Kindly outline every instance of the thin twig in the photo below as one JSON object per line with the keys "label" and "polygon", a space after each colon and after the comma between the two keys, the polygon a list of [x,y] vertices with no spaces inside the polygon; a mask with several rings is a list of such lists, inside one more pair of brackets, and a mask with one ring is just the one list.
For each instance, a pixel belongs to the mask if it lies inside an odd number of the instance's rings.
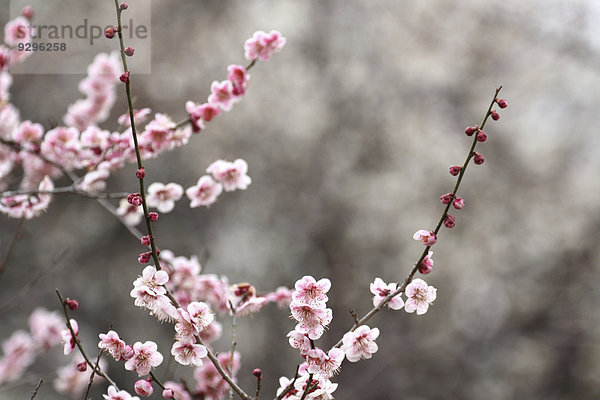
{"label": "thin twig", "polygon": [[[230,376],[233,376],[233,367],[234,355],[237,344],[236,339],[236,331],[237,325],[236,314],[236,310],[231,301],[229,301],[229,305],[232,311],[232,340],[230,354],[230,360],[228,370]],[[233,400],[233,390],[234,389],[230,388],[229,400]]]}
{"label": "thin twig", "polygon": [[68,328],[79,350],[85,361],[97,374],[103,377],[112,385],[118,390],[118,387],[114,381],[107,375],[103,372],[99,366],[95,366],[90,360],[84,350],[82,346],[79,338],[77,334],[75,333],[70,321],[68,314],[66,302],[65,302],[58,289],[56,289],[56,292],[61,304],[66,321],[67,328]]}
{"label": "thin twig", "polygon": [[9,258],[13,251],[17,241],[21,236],[22,231],[25,220],[24,218],[21,218],[18,223],[17,228],[16,228],[10,243],[4,255],[0,261],[0,274],[4,271],[8,262]]}
{"label": "thin twig", "polygon": [[18,195],[31,195],[48,194],[52,195],[59,194],[70,194],[95,199],[118,199],[126,197],[130,194],[127,192],[105,193],[92,193],[79,190],[74,187],[74,185],[70,185],[68,186],[55,188],[52,190],[17,190],[0,193],[0,198],[8,197]]}
{"label": "thin twig", "polygon": [[90,375],[89,382],[87,387],[86,392],[83,398],[83,400],[87,399],[95,376],[96,368],[99,368],[99,364],[101,356],[103,352],[103,349],[100,349],[96,359],[95,368],[92,369],[92,373]]}
{"label": "thin twig", "polygon": [[41,380],[40,378],[39,382],[32,393],[30,400],[34,400],[38,393],[38,391],[40,388],[43,382],[42,378]]}
{"label": "thin twig", "polygon": [[[349,332],[353,332],[360,326],[364,324],[384,307],[390,301],[396,296],[404,292],[406,288],[411,281],[418,270],[420,265],[427,255],[431,246],[426,246],[417,262],[412,269],[406,279],[402,283],[398,282],[399,288],[390,294],[377,306],[372,309],[364,316],[353,325]],[[461,169],[457,178],[457,181],[452,192],[452,198],[455,198],[463,178],[466,169],[474,154],[474,150],[477,143],[477,133],[475,133],[469,152]],[[501,85],[496,91],[480,126],[479,129],[483,129],[491,113],[491,110],[502,87]],[[443,222],[446,217],[451,204],[451,202],[445,206],[434,232],[437,236]],[[335,344],[334,348],[342,347],[343,339],[341,339]]]}

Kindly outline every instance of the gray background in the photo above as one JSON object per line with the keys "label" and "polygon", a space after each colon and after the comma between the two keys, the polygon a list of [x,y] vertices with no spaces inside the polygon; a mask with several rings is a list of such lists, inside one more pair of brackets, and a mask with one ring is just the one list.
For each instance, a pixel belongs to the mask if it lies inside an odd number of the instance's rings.
{"label": "gray background", "polygon": [[[156,224],[158,245],[185,256],[211,251],[207,272],[227,275],[231,282],[251,281],[261,292],[292,283],[306,273],[333,279],[329,306],[335,311],[332,326],[318,345],[324,348],[336,342],[352,322],[347,310],[353,307],[360,315],[372,306],[368,286],[376,276],[388,281],[403,280],[423,248],[410,237],[418,229],[434,227],[441,211],[439,196],[451,190],[454,181],[446,167],[463,161],[470,141],[462,132],[465,126],[479,123],[496,86],[502,85],[510,106],[486,130],[490,138],[480,148],[487,162],[468,171],[461,192],[467,206],[456,213],[457,227],[443,231],[434,249],[435,269],[426,281],[438,288],[438,299],[425,317],[385,310],[370,323],[380,328],[379,350],[370,361],[343,364],[336,399],[592,399],[600,394],[600,323],[598,311],[599,167],[600,144],[597,126],[600,5],[595,1],[321,1],[154,1],[152,11],[152,74],[135,76],[132,87],[139,105],[183,119],[185,100],[205,101],[211,81],[225,79],[227,64],[244,63],[242,44],[255,30],[280,30],[289,40],[283,52],[252,70],[252,81],[246,99],[215,120],[186,147],[146,163],[149,181],[176,181],[188,188],[214,159],[246,158],[253,183],[247,191],[227,194],[209,210],[189,209],[185,200]],[[142,247],[93,200],[60,196],[45,216],[27,223],[7,271],[0,276],[0,338],[25,325],[27,317],[36,305],[58,308],[54,288],[81,302],[76,317],[90,353],[110,324],[130,341],[156,339],[164,355],[169,355],[171,326],[160,325],[134,306],[128,290],[142,268],[135,260]],[[291,376],[300,356],[288,346],[285,334],[294,327],[286,311],[270,306],[260,314],[240,321],[238,330],[242,364],[239,380],[248,391],[254,391],[252,368],[261,367],[265,374],[264,397],[272,399],[279,375]],[[69,103],[80,97],[76,86],[82,75],[17,75],[11,93],[23,117],[46,125],[61,118]],[[65,362],[58,353],[40,358],[22,385],[0,390],[1,399],[26,398],[41,374],[49,383],[54,367]],[[136,191],[135,169],[131,165],[109,181],[110,191]],[[0,230],[4,250],[17,223],[2,216]],[[136,377],[111,362],[112,373],[123,385],[131,385]],[[125,105],[122,93],[106,128],[113,129]],[[17,293],[50,265],[50,269],[23,298]],[[47,384],[40,398],[58,399]],[[229,342],[227,329],[218,349],[225,352]],[[92,14],[95,2],[86,0]]]}

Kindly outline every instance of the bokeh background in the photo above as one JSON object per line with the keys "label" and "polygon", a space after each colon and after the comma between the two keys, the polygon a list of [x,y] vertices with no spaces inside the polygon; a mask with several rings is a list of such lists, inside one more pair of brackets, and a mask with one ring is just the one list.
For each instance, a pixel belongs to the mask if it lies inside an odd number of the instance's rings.
{"label": "bokeh background", "polygon": [[[379,350],[370,361],[345,364],[337,379],[337,399],[595,399],[600,395],[599,231],[600,223],[600,136],[597,126],[600,80],[600,4],[596,0],[418,1],[291,1],[162,0],[152,3],[152,74],[136,76],[133,87],[137,104],[182,119],[186,100],[205,101],[211,81],[225,79],[227,64],[244,63],[242,43],[255,31],[277,29],[287,37],[285,51],[253,69],[248,96],[184,147],[147,163],[148,179],[191,186],[214,159],[246,158],[253,182],[247,191],[228,194],[210,209],[190,209],[186,199],[156,224],[158,247],[186,256],[211,252],[205,271],[229,276],[230,282],[251,281],[261,293],[293,282],[306,274],[332,279],[331,302],[335,319],[319,345],[329,347],[353,324],[348,309],[364,314],[371,306],[370,284],[376,276],[388,281],[403,280],[423,248],[410,237],[418,229],[433,228],[442,209],[438,197],[452,189],[454,179],[446,172],[449,165],[463,162],[470,140],[462,133],[465,126],[480,123],[495,88],[501,84],[510,107],[487,126],[488,140],[479,147],[487,162],[469,169],[460,193],[468,205],[456,214],[457,227],[443,230],[434,249],[435,269],[426,281],[438,288],[438,300],[425,316],[385,310],[369,323],[380,328]],[[172,328],[158,323],[134,306],[128,292],[141,267],[136,260],[141,246],[124,228],[92,199],[58,196],[45,216],[26,223],[6,271],[0,277],[0,339],[25,326],[27,317],[36,306],[58,309],[54,288],[81,303],[76,315],[84,341],[92,353],[99,334],[110,325],[132,341],[154,338],[167,356]],[[284,336],[294,327],[287,310],[270,306],[255,316],[238,322],[238,348],[242,353],[241,385],[253,392],[255,366],[264,370],[264,397],[273,397],[279,376],[291,376],[300,358]],[[22,117],[51,126],[81,94],[76,89],[82,75],[16,75],[11,93]],[[58,352],[41,358],[20,383],[0,388],[0,399],[27,398],[40,377],[50,383],[56,367],[67,362]],[[109,180],[109,191],[135,191],[137,183],[132,165]],[[6,249],[18,222],[0,217],[1,249]],[[129,389],[136,377],[111,363],[113,375]],[[112,130],[125,107],[123,93],[105,127]],[[226,351],[229,345],[228,317],[222,318],[226,332],[216,349]],[[39,396],[45,399],[60,399],[46,383]],[[1,23],[9,21],[8,0],[2,0]],[[97,1],[82,0],[93,14]],[[178,368],[178,374],[190,375],[192,369]],[[101,398],[98,387],[91,397]]]}

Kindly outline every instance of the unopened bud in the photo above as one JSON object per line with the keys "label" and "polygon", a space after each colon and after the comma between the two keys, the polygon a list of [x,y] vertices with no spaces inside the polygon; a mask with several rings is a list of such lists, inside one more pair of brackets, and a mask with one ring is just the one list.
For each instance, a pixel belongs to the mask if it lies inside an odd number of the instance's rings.
{"label": "unopened bud", "polygon": [[257,368],[253,370],[253,375],[258,378],[261,379],[262,379],[262,370],[258,368]]}
{"label": "unopened bud", "polygon": [[468,126],[465,130],[465,134],[468,136],[472,136],[474,133],[478,131],[478,128],[475,126]]}
{"label": "unopened bud", "polygon": [[455,225],[455,217],[450,214],[447,214],[444,220],[444,225],[448,228],[453,228]]}
{"label": "unopened bud", "polygon": [[109,27],[109,28],[106,29],[104,33],[106,38],[111,39],[114,37],[116,32],[115,32],[114,28]]}
{"label": "unopened bud", "polygon": [[487,136],[483,131],[479,131],[477,134],[477,141],[482,142],[486,141],[487,137]]}
{"label": "unopened bud", "polygon": [[500,108],[504,109],[505,108],[508,106],[507,100],[503,99],[496,99],[496,102]]}
{"label": "unopened bud", "polygon": [[478,165],[479,165],[483,164],[485,160],[483,156],[476,152],[475,151],[473,156],[474,160],[474,163]]}
{"label": "unopened bud", "polygon": [[34,11],[32,7],[28,5],[29,6],[26,6],[22,9],[21,14],[22,16],[31,21],[33,19],[34,15]]}
{"label": "unopened bud", "polygon": [[452,193],[449,193],[445,194],[440,197],[440,202],[441,200],[442,204],[450,204],[452,201],[453,197]]}
{"label": "unopened bud", "polygon": [[120,9],[123,10],[124,10],[128,9],[128,5],[127,3],[123,3],[120,5]]}
{"label": "unopened bud", "polygon": [[136,171],[136,177],[139,179],[143,179],[145,177],[145,173],[144,166]]}
{"label": "unopened bud", "polygon": [[78,302],[75,300],[73,300],[68,298],[65,300],[65,304],[69,307],[70,310],[74,311],[78,309]]}
{"label": "unopened bud", "polygon": [[490,116],[491,114],[492,119],[496,121],[500,119],[500,115],[495,111],[491,111]]}
{"label": "unopened bud", "polygon": [[84,360],[84,362],[78,363],[76,367],[79,372],[85,372],[87,369],[87,364]]}
{"label": "unopened bud", "polygon": [[142,244],[144,246],[149,246],[151,243],[151,239],[150,235],[146,235],[140,238],[141,245]]}
{"label": "unopened bud", "polygon": [[120,77],[119,79],[124,83],[129,83],[130,81],[130,71],[125,71]]}
{"label": "unopened bud", "polygon": [[135,51],[133,47],[128,47],[124,49],[124,51],[126,55],[131,57],[132,56],[133,56]]}
{"label": "unopened bud", "polygon": [[457,176],[460,172],[462,169],[462,167],[460,166],[454,165],[449,167],[449,173],[453,176]]}
{"label": "unopened bud", "polygon": [[159,218],[159,214],[155,212],[150,212],[148,215],[149,220],[152,222],[156,222]]}

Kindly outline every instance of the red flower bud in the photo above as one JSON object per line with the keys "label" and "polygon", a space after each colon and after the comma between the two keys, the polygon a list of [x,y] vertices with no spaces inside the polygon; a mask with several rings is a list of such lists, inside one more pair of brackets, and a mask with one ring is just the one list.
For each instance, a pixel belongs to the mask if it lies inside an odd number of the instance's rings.
{"label": "red flower bud", "polygon": [[479,129],[475,126],[469,126],[465,129],[465,133],[467,136],[471,136]]}
{"label": "red flower bud", "polygon": [[136,177],[139,179],[143,179],[145,177],[145,173],[144,166],[136,171]]}
{"label": "red flower bud", "polygon": [[120,77],[119,79],[124,83],[129,83],[130,81],[130,71],[125,71]]}
{"label": "red flower bud", "polygon": [[487,137],[487,136],[483,131],[479,131],[477,134],[477,141],[482,142],[486,141]]}
{"label": "red flower bud", "polygon": [[134,48],[130,47],[128,47],[124,49],[125,54],[128,56],[133,56],[135,51]]}
{"label": "red flower bud", "polygon": [[109,28],[106,29],[104,33],[106,38],[111,39],[114,37],[116,32],[115,32],[114,28],[109,27]]}
{"label": "red flower bud", "polygon": [[148,215],[149,220],[152,222],[156,222],[159,218],[159,214],[155,212],[150,212]]}
{"label": "red flower bud", "polygon": [[500,119],[500,115],[494,110],[495,111],[491,111],[490,116],[491,114],[492,119],[496,121]]}
{"label": "red flower bud", "polygon": [[476,152],[473,153],[474,163],[478,165],[479,165],[483,164],[485,160],[483,156]]}
{"label": "red flower bud", "polygon": [[503,99],[496,99],[496,102],[500,108],[504,109],[505,108],[508,106],[507,100]]}

